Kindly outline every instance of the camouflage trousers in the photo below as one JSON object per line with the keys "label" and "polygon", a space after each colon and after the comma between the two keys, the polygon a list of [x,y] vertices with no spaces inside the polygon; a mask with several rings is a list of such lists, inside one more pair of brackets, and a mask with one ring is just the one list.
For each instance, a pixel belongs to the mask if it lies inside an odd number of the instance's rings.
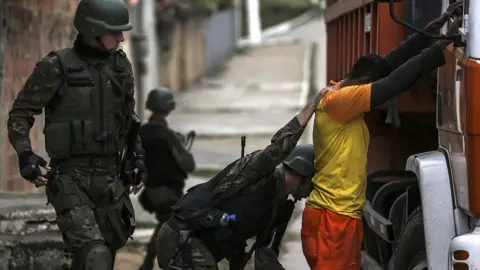
{"label": "camouflage trousers", "polygon": [[[181,249],[179,243],[179,232],[171,218],[169,221],[163,224],[158,233],[156,250],[157,252],[157,258],[160,268],[166,270],[183,269],[183,259],[185,250]],[[190,237],[191,243],[190,254],[186,256],[191,256],[192,270],[218,270],[217,262],[206,246],[197,238],[193,236]],[[169,266],[174,266],[170,268]]]}
{"label": "camouflage trousers", "polygon": [[57,224],[62,233],[65,249],[73,254],[73,263],[72,268],[76,268],[76,264],[83,263],[83,257],[91,244],[101,244],[108,247],[114,260],[116,251],[125,245],[130,230],[121,225],[119,230],[117,224],[122,224],[122,214],[127,209],[131,216],[134,216],[133,209],[127,191],[117,176],[116,169],[91,169],[77,169],[62,171],[55,175],[47,186],[47,197],[57,213]]}

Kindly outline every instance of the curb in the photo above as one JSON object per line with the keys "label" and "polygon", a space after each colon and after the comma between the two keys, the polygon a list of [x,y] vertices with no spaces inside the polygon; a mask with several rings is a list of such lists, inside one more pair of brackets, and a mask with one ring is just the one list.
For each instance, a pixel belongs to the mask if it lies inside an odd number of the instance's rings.
{"label": "curb", "polygon": [[217,173],[221,170],[224,169],[225,166],[216,164],[199,164],[196,170],[192,173],[189,175],[200,177],[211,176]]}
{"label": "curb", "polygon": [[[316,82],[317,72],[316,59],[318,48],[317,42],[311,42],[305,54],[303,65],[304,70],[303,75],[303,84],[301,96],[299,102],[299,106],[304,107],[308,102],[311,95],[316,92]],[[313,127],[314,117],[313,115],[308,123],[306,129],[304,133],[303,143],[313,144]]]}
{"label": "curb", "polygon": [[313,53],[313,49],[314,43],[313,43],[305,49],[304,54],[303,63],[302,70],[303,68],[302,76],[301,91],[300,98],[298,106],[301,108],[307,104],[310,91],[310,87],[311,65],[311,60]]}
{"label": "curb", "polygon": [[301,40],[296,38],[290,37],[278,37],[276,38],[270,38],[263,40],[258,44],[251,44],[247,42],[237,45],[240,48],[250,48],[261,47],[272,46],[287,45],[291,45],[300,44]]}
{"label": "curb", "polygon": [[295,18],[288,20],[284,22],[267,28],[263,31],[262,32],[263,37],[267,37],[278,34],[282,34],[307,22],[314,17],[319,13],[318,7],[312,7],[311,9],[300,15]]}
{"label": "curb", "polygon": [[[318,7],[312,7],[311,9],[300,15],[294,18],[278,24],[267,28],[262,31],[262,39],[267,38],[271,36],[284,33],[303,24],[304,24],[314,17],[319,13]],[[249,43],[248,37],[241,37],[237,42],[237,47],[248,47],[253,45]],[[262,41],[260,45],[267,41]]]}
{"label": "curb", "polygon": [[[212,113],[218,113],[227,115],[230,114],[234,114],[246,112],[254,112],[277,111],[286,111],[290,110],[295,112],[303,107],[296,104],[290,104],[288,105],[286,104],[278,107],[270,107],[248,106],[219,107],[209,108],[191,108],[179,109],[180,112],[185,113],[205,114]],[[303,83],[299,88],[303,90]]]}
{"label": "curb", "polygon": [[239,138],[244,135],[246,136],[255,137],[270,137],[274,135],[277,130],[261,130],[263,131],[237,132],[237,131],[217,133],[203,133],[196,131],[196,139],[223,139],[234,138],[238,137]]}

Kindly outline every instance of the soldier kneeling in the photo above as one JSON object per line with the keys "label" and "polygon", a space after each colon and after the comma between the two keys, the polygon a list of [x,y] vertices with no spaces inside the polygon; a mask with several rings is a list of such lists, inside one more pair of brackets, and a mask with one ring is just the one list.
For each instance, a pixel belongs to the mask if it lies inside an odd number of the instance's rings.
{"label": "soldier kneeling", "polygon": [[[157,240],[157,259],[161,269],[218,269],[217,263],[224,258],[229,260],[231,269],[243,269],[252,252],[246,256],[245,252],[246,240],[256,236],[257,240],[255,246],[256,254],[267,258],[263,269],[283,269],[276,259],[277,254],[272,253],[272,249],[265,248],[271,240],[271,232],[280,227],[285,227],[291,217],[283,213],[293,212],[294,202],[287,199],[290,194],[297,200],[307,197],[312,188],[310,181],[315,171],[314,164],[314,150],[312,145],[296,145],[323,94],[322,90],[313,101],[305,106],[300,113],[274,135],[270,144],[265,149],[256,151],[231,163],[209,181],[191,188],[173,208],[173,216],[161,227]],[[262,258],[256,258],[259,264]]]}

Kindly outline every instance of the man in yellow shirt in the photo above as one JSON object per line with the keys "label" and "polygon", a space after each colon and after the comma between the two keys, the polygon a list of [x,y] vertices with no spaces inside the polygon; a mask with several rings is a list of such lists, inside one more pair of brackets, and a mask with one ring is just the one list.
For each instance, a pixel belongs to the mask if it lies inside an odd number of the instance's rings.
{"label": "man in yellow shirt", "polygon": [[[432,45],[430,38],[416,33],[383,58],[377,55],[361,56],[354,65],[347,78],[338,83],[332,82],[331,86],[336,89],[327,92],[317,107],[314,125],[314,138],[316,174],[312,180],[314,188],[309,197],[303,214],[302,227],[302,241],[303,251],[311,269],[340,270],[360,269],[360,256],[363,234],[361,217],[366,195],[367,161],[367,154],[369,143],[369,132],[363,118],[363,113],[410,88],[420,76],[444,64],[443,49],[452,41],[442,40]],[[427,25],[424,30],[430,32],[437,30],[443,25],[461,3],[455,3],[444,14]]]}

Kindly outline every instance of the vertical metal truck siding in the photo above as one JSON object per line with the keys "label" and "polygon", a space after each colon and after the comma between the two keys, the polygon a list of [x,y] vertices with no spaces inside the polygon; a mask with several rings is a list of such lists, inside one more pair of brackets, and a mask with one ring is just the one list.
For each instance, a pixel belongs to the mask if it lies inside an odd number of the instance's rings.
{"label": "vertical metal truck siding", "polygon": [[[326,0],[325,20],[327,32],[327,79],[337,81],[345,78],[358,57],[371,53],[383,56],[407,38],[405,28],[391,20],[388,3],[376,3],[372,0]],[[399,115],[401,119],[401,127],[396,127],[385,125],[385,118],[388,104],[382,104],[365,115],[365,120],[369,128],[371,136],[368,157],[368,171],[371,172],[379,170],[404,169],[406,160],[411,154],[432,150],[438,148],[435,121],[435,93],[431,78],[420,79],[409,91],[402,94],[398,97]],[[423,11],[419,13],[413,9],[415,0],[395,3],[395,11],[398,17],[405,19],[419,27],[424,27],[408,17],[424,16]],[[437,0],[428,0],[430,3]]]}
{"label": "vertical metal truck siding", "polygon": [[[327,1],[327,5],[325,13],[325,20],[327,31],[327,80],[339,80],[345,77],[355,61],[360,56],[372,53],[381,55],[385,54],[406,38],[405,29],[401,26],[397,24],[390,18],[388,3],[375,3],[371,0],[340,0],[336,1]],[[402,15],[404,6],[402,3],[396,3],[396,13]]]}

